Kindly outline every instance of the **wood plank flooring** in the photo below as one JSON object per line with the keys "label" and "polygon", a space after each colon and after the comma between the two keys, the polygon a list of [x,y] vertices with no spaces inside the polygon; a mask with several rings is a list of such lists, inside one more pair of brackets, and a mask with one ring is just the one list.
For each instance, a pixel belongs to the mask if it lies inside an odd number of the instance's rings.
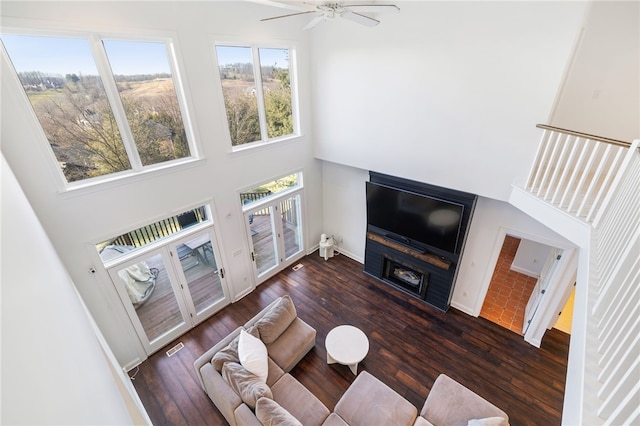
{"label": "wood plank flooring", "polygon": [[243,324],[262,308],[280,295],[290,294],[296,305],[298,315],[317,330],[316,345],[291,373],[331,410],[355,377],[347,367],[337,364],[327,365],[323,339],[332,328],[341,324],[352,324],[362,329],[370,339],[370,352],[359,366],[359,371],[366,370],[386,383],[420,409],[436,377],[441,373],[445,373],[503,409],[509,414],[512,425],[557,425],[561,423],[561,416],[569,341],[569,335],[555,329],[548,330],[540,349],[526,343],[521,336],[482,318],[474,318],[452,308],[444,313],[363,273],[363,265],[340,254],[326,262],[315,253],[302,259],[303,268],[296,271],[286,270],[260,285],[255,291],[216,314],[169,346],[181,341],[185,347],[170,358],[161,350],[141,364],[133,382],[154,425],[202,425],[226,424],[224,419],[202,390],[192,365],[197,357],[238,326]]}

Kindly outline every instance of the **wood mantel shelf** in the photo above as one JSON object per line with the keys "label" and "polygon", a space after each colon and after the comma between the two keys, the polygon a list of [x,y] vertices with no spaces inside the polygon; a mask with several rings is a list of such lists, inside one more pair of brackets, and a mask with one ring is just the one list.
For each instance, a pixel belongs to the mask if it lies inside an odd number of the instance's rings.
{"label": "wood mantel shelf", "polygon": [[442,269],[447,270],[451,267],[451,261],[429,253],[420,253],[405,246],[394,242],[378,234],[367,232],[367,238],[371,240],[406,254],[410,255],[415,258],[431,264]]}

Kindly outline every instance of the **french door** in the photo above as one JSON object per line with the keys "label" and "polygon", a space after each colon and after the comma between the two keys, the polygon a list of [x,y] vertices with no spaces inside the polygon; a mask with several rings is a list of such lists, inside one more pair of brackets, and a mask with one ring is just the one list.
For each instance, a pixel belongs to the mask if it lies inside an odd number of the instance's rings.
{"label": "french door", "polygon": [[302,193],[292,194],[253,205],[250,209],[245,211],[245,223],[251,249],[254,268],[255,282],[259,284],[299,258],[303,256]]}
{"label": "french door", "polygon": [[223,271],[219,264],[213,229],[209,228],[172,241],[164,246],[134,254],[125,261],[109,268],[109,273],[147,354],[155,352],[229,303]]}

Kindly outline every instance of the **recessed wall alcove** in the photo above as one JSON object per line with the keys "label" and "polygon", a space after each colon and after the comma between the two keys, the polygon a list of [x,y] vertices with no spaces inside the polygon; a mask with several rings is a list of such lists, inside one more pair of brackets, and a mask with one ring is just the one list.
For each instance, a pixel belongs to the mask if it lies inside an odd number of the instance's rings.
{"label": "recessed wall alcove", "polygon": [[367,199],[367,227],[364,272],[443,311],[448,309],[453,291],[459,263],[477,199],[477,195],[370,171],[370,178],[366,185]]}

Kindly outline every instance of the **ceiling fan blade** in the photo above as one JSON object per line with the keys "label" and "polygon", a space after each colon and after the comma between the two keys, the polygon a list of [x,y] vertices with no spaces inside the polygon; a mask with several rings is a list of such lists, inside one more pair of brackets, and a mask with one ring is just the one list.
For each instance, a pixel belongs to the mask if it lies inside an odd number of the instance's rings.
{"label": "ceiling fan blade", "polygon": [[354,12],[347,10],[345,13],[341,15],[341,17],[363,25],[371,27],[378,25],[380,21],[376,19]]}
{"label": "ceiling fan blade", "polygon": [[311,20],[304,28],[304,30],[308,30],[313,28],[314,27],[318,24],[325,19],[325,17],[321,15],[322,16],[318,16]]}
{"label": "ceiling fan blade", "polygon": [[305,2],[304,5],[292,3],[284,3],[279,1],[269,0],[248,0],[254,3],[285,9],[297,11],[302,11],[310,9]]}
{"label": "ceiling fan blade", "polygon": [[268,18],[264,18],[259,21],[267,21],[272,20],[289,17],[308,14],[314,14],[318,12],[314,10],[311,11],[308,11],[295,13],[277,16]]}
{"label": "ceiling fan blade", "polygon": [[393,4],[346,4],[341,7],[354,10],[358,13],[382,13],[399,12],[400,8]]}

